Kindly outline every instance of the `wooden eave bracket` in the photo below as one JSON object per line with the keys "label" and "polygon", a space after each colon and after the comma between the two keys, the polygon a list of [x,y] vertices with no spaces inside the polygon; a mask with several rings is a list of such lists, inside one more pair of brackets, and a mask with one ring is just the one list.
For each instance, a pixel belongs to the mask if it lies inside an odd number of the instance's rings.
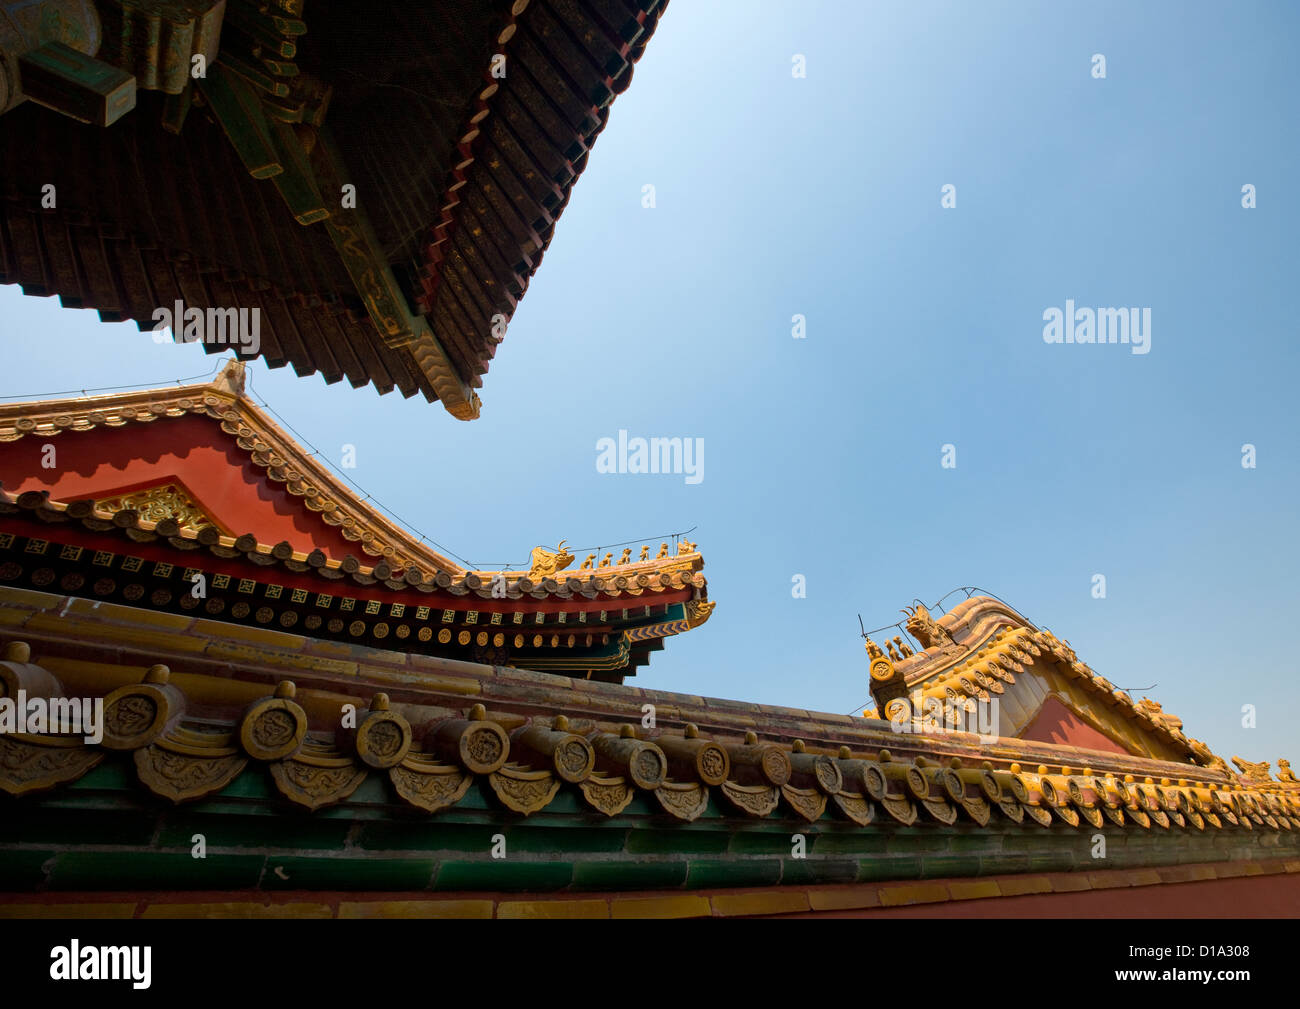
{"label": "wooden eave bracket", "polygon": [[[379,250],[379,244],[368,216],[358,208],[331,208],[326,227],[381,337],[389,347],[406,349],[429,380],[445,409],[459,420],[471,420],[479,417],[480,399],[461,378],[424,317],[412,313],[391,269]],[[323,126],[315,131],[310,154],[311,164],[323,192],[341,193],[346,180],[344,162],[329,130]]]}
{"label": "wooden eave bracket", "polygon": [[414,315],[379,245],[368,215],[362,209],[342,206],[342,193],[348,179],[345,163],[327,127],[302,123],[294,126],[268,118],[257,91],[237,75],[214,66],[199,86],[222,127],[252,177],[272,180],[297,221],[305,226],[323,222],[382,341],[390,348],[408,350],[447,410],[459,420],[478,418],[481,401],[459,374],[423,316]]}

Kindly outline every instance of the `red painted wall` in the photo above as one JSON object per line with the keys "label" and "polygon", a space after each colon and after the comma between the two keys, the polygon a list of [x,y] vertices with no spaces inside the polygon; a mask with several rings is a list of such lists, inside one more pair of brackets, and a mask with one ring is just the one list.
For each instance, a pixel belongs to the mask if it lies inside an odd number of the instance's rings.
{"label": "red painted wall", "polygon": [[[233,535],[251,533],[266,545],[286,540],[302,553],[318,548],[334,560],[351,553],[359,557],[362,551],[275,482],[210,418],[190,415],[115,427],[100,427],[84,432],[66,432],[50,439],[31,435],[4,447],[0,455],[0,479],[7,491],[49,490],[53,500],[99,499],[179,479],[205,512]],[[42,453],[46,444],[54,445],[56,466],[52,469],[41,468]]]}
{"label": "red painted wall", "polygon": [[1031,723],[1020,734],[1019,738],[1046,743],[1063,744],[1082,748],[1129,755],[1129,751],[1085,722],[1055,697],[1049,697]]}

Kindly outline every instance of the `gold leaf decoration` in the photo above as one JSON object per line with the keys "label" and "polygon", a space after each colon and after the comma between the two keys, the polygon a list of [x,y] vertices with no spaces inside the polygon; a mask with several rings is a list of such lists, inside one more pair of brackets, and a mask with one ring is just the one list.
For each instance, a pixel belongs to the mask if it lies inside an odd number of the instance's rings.
{"label": "gold leaf decoration", "polygon": [[174,484],[169,483],[95,501],[95,509],[115,513],[127,509],[137,511],[142,519],[155,523],[168,519],[175,520],[182,530],[197,531],[202,528],[217,525],[190,497],[187,493]]}

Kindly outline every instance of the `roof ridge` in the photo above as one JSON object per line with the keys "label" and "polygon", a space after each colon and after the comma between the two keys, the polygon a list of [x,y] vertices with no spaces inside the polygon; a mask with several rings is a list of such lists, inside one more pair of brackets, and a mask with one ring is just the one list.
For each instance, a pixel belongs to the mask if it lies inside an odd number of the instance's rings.
{"label": "roof ridge", "polygon": [[381,557],[397,569],[422,566],[463,576],[468,569],[420,542],[407,530],[361,500],[325,466],[320,463],[251,398],[245,384],[245,365],[236,359],[230,361],[214,379],[206,383],[103,394],[81,398],[25,401],[0,405],[0,442],[14,442],[29,434],[52,436],[68,431],[85,431],[102,426],[118,426],[192,414],[215,419],[271,480],[284,485],[287,492],[303,499],[307,508],[319,514],[327,524],[340,527],[345,538],[358,542],[362,551],[372,557]]}

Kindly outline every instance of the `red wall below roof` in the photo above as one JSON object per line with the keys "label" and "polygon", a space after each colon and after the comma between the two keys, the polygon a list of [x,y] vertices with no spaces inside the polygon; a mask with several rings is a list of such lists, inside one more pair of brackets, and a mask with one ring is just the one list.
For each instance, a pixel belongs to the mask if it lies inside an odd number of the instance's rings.
{"label": "red wall below roof", "polygon": [[1069,745],[1087,749],[1130,755],[1129,751],[1085,722],[1055,697],[1049,697],[1031,723],[1019,734],[1019,738],[1040,742]]}
{"label": "red wall below roof", "polygon": [[[265,471],[213,419],[189,415],[80,432],[65,432],[51,439],[32,435],[5,446],[0,458],[0,479],[7,491],[49,490],[52,500],[99,499],[180,479],[199,507],[228,532],[237,535],[250,532],[265,545],[285,541],[304,554],[317,548],[334,560],[351,553],[360,556],[361,549],[307,508],[303,502],[266,477]],[[45,445],[54,445],[56,467],[47,470],[41,466]]]}

